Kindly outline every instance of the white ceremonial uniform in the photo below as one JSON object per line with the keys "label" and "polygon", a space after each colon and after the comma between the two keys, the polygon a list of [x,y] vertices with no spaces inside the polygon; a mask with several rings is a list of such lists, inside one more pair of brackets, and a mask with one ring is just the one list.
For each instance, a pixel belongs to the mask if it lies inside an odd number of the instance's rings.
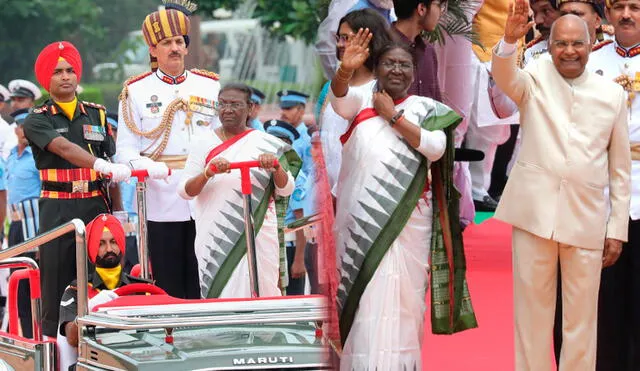
{"label": "white ceremonial uniform", "polygon": [[[187,101],[191,111],[191,122],[187,124],[188,113],[179,109],[174,116],[169,139],[161,156],[187,156],[193,141],[220,126],[214,107],[221,87],[216,77],[208,76],[196,70],[187,71],[175,79],[163,73],[158,69],[156,72],[143,75],[128,82],[128,108],[137,129],[146,132],[158,127],[168,105],[173,101],[179,98]],[[176,190],[181,177],[182,169],[172,169],[172,174],[166,181],[149,179],[147,183],[147,220],[160,222],[189,221],[192,215],[188,202],[180,197]],[[158,147],[163,138],[151,140],[135,134],[125,123],[121,103],[119,109],[116,161],[127,164],[141,158],[142,154],[150,154]]]}
{"label": "white ceremonial uniform", "polygon": [[[613,41],[599,48],[597,52],[591,54],[587,66],[592,71],[608,79],[613,80],[623,75],[628,77],[632,84],[632,89],[637,93],[640,89],[640,48],[638,48],[636,56],[626,57],[619,55],[616,49],[623,53],[629,52]],[[636,220],[640,219],[640,161],[632,161],[631,178],[631,193],[630,216],[631,220]],[[640,144],[640,99],[636,96],[635,99],[630,98],[631,104],[628,117],[629,129],[629,139],[632,146]]]}
{"label": "white ceremonial uniform", "polygon": [[626,92],[627,106],[628,135],[632,154],[631,169],[631,196],[629,214],[629,237],[617,262],[612,266],[602,271],[601,282],[599,294],[601,298],[598,309],[598,368],[604,370],[624,369],[633,370],[640,370],[640,343],[638,339],[640,332],[640,322],[638,315],[640,308],[640,273],[637,268],[640,263],[639,240],[640,222],[640,163],[638,155],[640,151],[640,99],[637,95],[640,90],[640,47],[636,46],[629,49],[623,48],[614,41],[605,41],[598,51],[590,55],[588,66],[592,72],[613,80],[622,85]]}
{"label": "white ceremonial uniform", "polygon": [[542,39],[540,36],[529,43],[526,48],[523,54],[523,67],[526,67],[527,64],[534,60],[538,59],[542,55],[548,52],[548,39]]}

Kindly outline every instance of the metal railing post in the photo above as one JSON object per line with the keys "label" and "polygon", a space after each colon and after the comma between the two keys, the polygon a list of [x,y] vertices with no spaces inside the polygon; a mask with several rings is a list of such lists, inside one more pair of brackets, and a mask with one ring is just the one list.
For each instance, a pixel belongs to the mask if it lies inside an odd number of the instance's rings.
{"label": "metal railing post", "polygon": [[[78,310],[79,316],[86,315],[88,302],[87,295],[88,290],[87,285],[88,278],[87,273],[87,256],[85,236],[85,226],[82,220],[78,219],[74,219],[50,231],[37,236],[24,242],[4,250],[0,250],[0,262],[4,265],[15,263],[19,261],[24,262],[24,258],[14,258],[20,255],[66,234],[75,231],[76,241],[76,248],[78,296]],[[31,301],[33,320],[34,340],[38,341],[42,341],[42,326],[41,307],[39,298]],[[37,264],[30,259],[35,269],[38,269]]]}

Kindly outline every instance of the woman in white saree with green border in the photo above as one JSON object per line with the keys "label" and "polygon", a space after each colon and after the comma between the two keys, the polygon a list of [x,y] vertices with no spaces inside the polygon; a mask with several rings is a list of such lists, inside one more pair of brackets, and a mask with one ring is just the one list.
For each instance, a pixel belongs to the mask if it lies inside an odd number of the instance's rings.
{"label": "woman in white saree with green border", "polygon": [[[376,59],[375,71],[378,81],[375,89],[349,88],[348,83],[351,74],[368,56],[368,30],[360,30],[349,42],[341,66],[332,82],[331,104],[336,112],[352,123],[340,139],[343,145],[343,160],[335,193],[337,198],[335,232],[340,280],[337,296],[342,344],[341,370],[422,370],[421,349],[423,334],[426,289],[431,278],[432,286],[432,320],[434,333],[452,333],[477,326],[465,280],[465,262],[458,214],[457,195],[451,180],[453,160],[452,131],[462,118],[445,105],[425,97],[406,95],[413,80],[414,66],[410,52],[401,45],[391,45],[383,50]],[[433,179],[427,180],[430,166]],[[433,263],[430,277],[429,260]]]}
{"label": "woman in white saree with green border", "polygon": [[[285,226],[278,217],[276,204],[286,202],[294,187],[294,175],[298,173],[301,163],[299,158],[288,144],[276,137],[247,127],[247,116],[252,104],[250,100],[251,90],[243,84],[228,84],[220,91],[218,104],[222,126],[207,137],[199,138],[191,149],[185,166],[184,177],[177,190],[184,199],[194,199],[196,230],[195,250],[198,263],[202,298],[251,297],[244,227],[240,171],[228,172],[229,162],[257,160],[261,163],[261,168],[251,169],[253,217],[256,236],[256,262],[258,270],[258,283],[261,296],[280,296],[280,258],[282,243],[277,232]],[[279,165],[274,166],[274,159],[279,159]],[[216,173],[209,167],[215,165]]]}

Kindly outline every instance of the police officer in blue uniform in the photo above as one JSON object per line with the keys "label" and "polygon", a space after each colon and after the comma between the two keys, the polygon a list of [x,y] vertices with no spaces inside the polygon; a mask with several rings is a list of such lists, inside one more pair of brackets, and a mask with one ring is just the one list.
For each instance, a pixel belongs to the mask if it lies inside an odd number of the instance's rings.
{"label": "police officer in blue uniform", "polygon": [[[38,229],[39,207],[38,203],[41,187],[41,183],[39,173],[36,167],[32,151],[25,136],[22,126],[29,110],[25,108],[12,114],[16,125],[15,132],[18,142],[16,146],[12,148],[6,162],[6,182],[11,223],[9,228],[8,245],[14,246],[36,236]],[[28,281],[22,280],[18,287],[18,313],[21,325],[23,336],[27,338],[32,338],[30,295]],[[23,254],[33,259],[37,258],[34,251]]]}
{"label": "police officer in blue uniform", "polygon": [[311,139],[306,125],[303,121],[307,102],[309,95],[299,92],[291,90],[282,90],[277,93],[281,110],[281,115],[280,120],[290,124],[295,127],[300,137],[294,141],[293,146],[303,162],[303,171],[309,175],[312,166],[311,149]]}
{"label": "police officer in blue uniform", "polygon": [[265,97],[264,93],[257,89],[253,87],[251,87],[252,94],[250,99],[254,104],[248,119],[249,121],[247,126],[252,128],[256,130],[265,131],[263,123],[258,118],[258,116],[262,107],[260,106],[263,104]]}
{"label": "police officer in blue uniform", "polygon": [[[304,260],[306,244],[306,240],[303,231],[298,231],[285,234],[285,241],[289,279],[289,283],[286,291],[288,295],[304,295],[306,269]],[[289,200],[287,212],[284,222],[287,225],[304,216],[305,200],[307,196],[306,188],[307,182],[307,178],[302,168],[295,179],[295,188]],[[277,137],[290,144],[295,143],[300,137],[300,135],[294,126],[281,120],[272,120],[265,122],[264,127],[266,132]]]}
{"label": "police officer in blue uniform", "polygon": [[[293,147],[302,160],[302,169],[296,180],[296,188],[289,201],[289,208],[291,212],[285,222],[288,224],[309,214],[304,211],[309,209],[308,202],[314,198],[311,193],[313,189],[307,179],[313,177],[314,172],[313,159],[311,155],[311,138],[307,126],[303,120],[309,95],[293,90],[283,90],[276,93],[280,99],[280,120],[293,125],[300,135],[293,143]],[[304,295],[305,273],[307,269],[305,265],[305,251],[308,242],[303,231],[298,231],[295,236],[284,237],[287,242],[287,259],[292,262],[289,270],[290,280],[287,289],[287,295]]]}

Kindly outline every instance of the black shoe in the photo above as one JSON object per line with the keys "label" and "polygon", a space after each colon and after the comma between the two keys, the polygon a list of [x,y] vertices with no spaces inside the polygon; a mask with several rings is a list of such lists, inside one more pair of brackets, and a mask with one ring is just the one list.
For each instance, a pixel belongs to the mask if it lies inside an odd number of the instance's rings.
{"label": "black shoe", "polygon": [[498,203],[492,198],[488,195],[487,195],[483,197],[482,201],[474,200],[474,204],[476,212],[477,211],[484,211],[491,212],[495,211],[498,205]]}

